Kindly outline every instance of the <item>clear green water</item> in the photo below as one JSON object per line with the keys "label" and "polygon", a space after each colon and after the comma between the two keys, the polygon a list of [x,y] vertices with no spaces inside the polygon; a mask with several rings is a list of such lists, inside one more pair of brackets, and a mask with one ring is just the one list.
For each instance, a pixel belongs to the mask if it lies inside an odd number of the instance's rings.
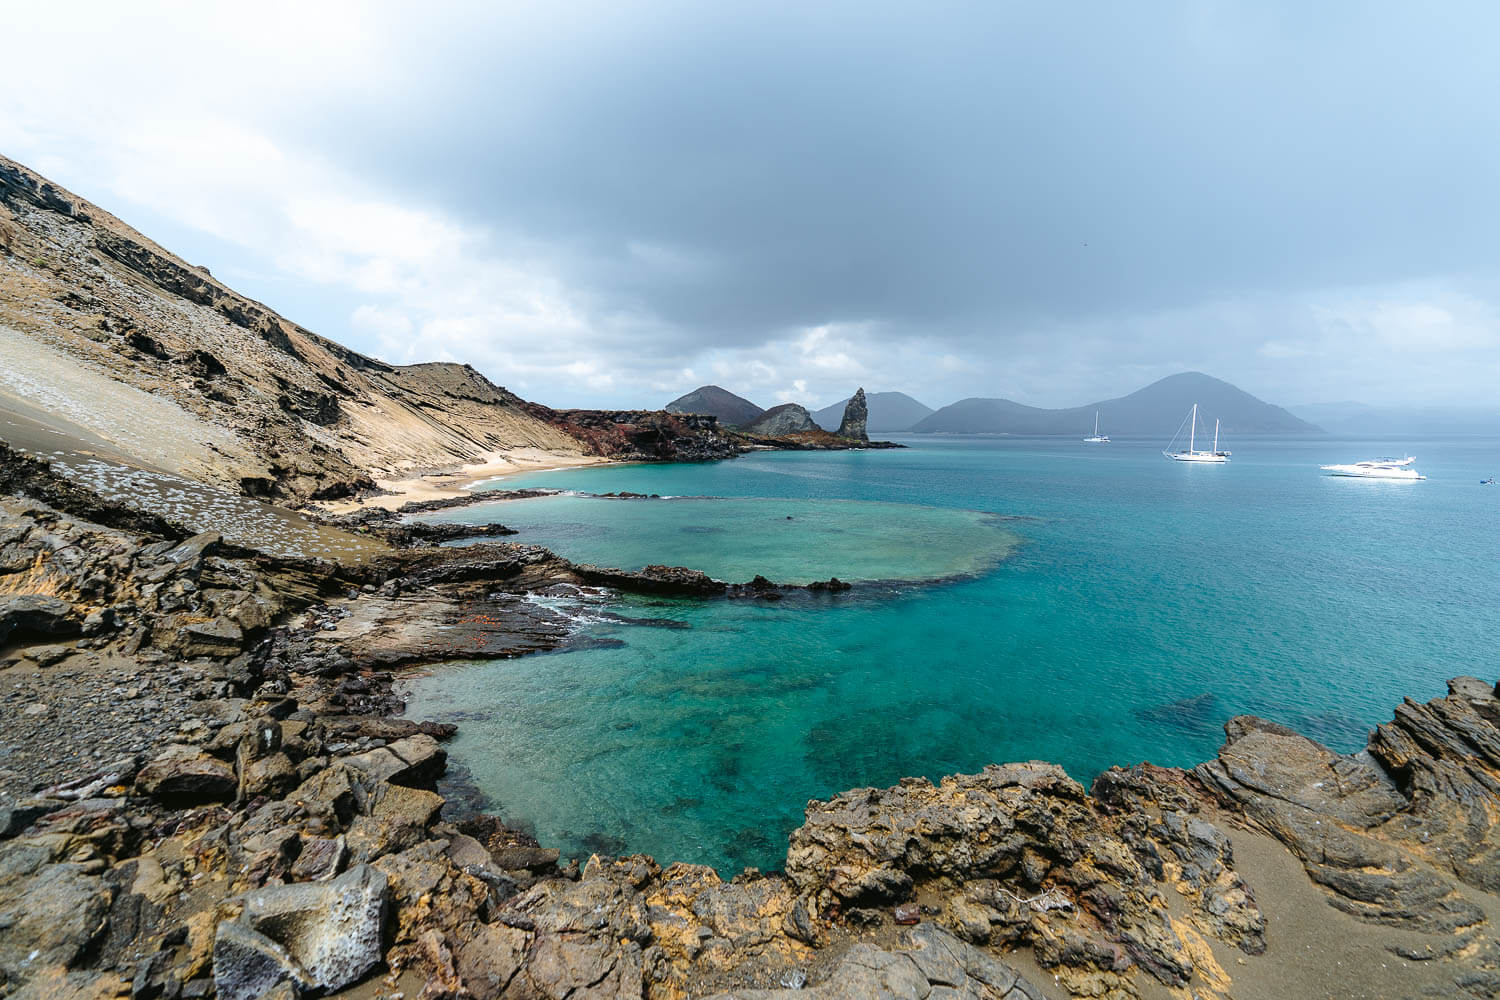
{"label": "clear green water", "polygon": [[[794,546],[768,555],[787,576],[823,577],[843,538],[813,528],[836,523],[873,551],[850,578],[883,578],[904,543],[913,565],[954,565],[984,546],[979,575],[953,582],[872,587],[801,602],[609,600],[601,609],[632,617],[676,619],[685,629],[596,620],[583,634],[620,642],[516,660],[443,668],[413,685],[408,714],[460,722],[452,749],[503,814],[572,852],[628,850],[719,865],[777,867],[807,799],[914,774],[938,776],[1003,760],[1052,759],[1086,782],[1107,765],[1143,760],[1188,766],[1214,754],[1228,716],[1247,711],[1290,724],[1340,749],[1355,749],[1402,697],[1432,698],[1452,674],[1495,675],[1500,605],[1500,488],[1477,485],[1500,468],[1500,441],[1415,442],[1236,441],[1230,466],[1196,467],[1165,462],[1152,441],[1091,448],[1068,441],[917,440],[902,452],[762,454],[706,465],[608,467],[531,475],[510,485],[796,500]],[[750,517],[767,505],[592,500],[561,497],[571,503],[526,521],[504,504],[499,518],[572,557],[634,565],[696,552],[740,579],[767,523]],[[1315,466],[1412,449],[1429,482],[1389,483],[1329,479]],[[997,524],[975,509],[1025,517]],[[910,515],[911,507],[938,509],[931,519]],[[678,530],[715,521],[722,531]],[[902,536],[904,516],[923,529]]]}
{"label": "clear green water", "polygon": [[543,544],[580,562],[635,570],[652,563],[692,567],[724,581],[745,582],[758,574],[779,583],[807,583],[836,576],[844,580],[929,580],[981,572],[1001,560],[1018,540],[996,516],[969,510],[890,503],[795,499],[742,499],[683,497],[643,500],[564,495],[461,508],[428,518],[473,523],[499,521],[518,530],[524,540]]}

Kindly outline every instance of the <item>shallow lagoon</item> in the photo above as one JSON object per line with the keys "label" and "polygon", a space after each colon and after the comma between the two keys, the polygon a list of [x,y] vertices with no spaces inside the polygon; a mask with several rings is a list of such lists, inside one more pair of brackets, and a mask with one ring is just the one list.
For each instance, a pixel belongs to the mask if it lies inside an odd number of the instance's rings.
{"label": "shallow lagoon", "polygon": [[564,495],[506,501],[443,512],[426,519],[482,523],[497,520],[519,530],[521,539],[550,547],[576,561],[634,570],[653,563],[686,566],[730,582],[745,582],[759,574],[779,583],[803,584],[836,576],[844,580],[931,580],[982,573],[1006,556],[1017,539],[993,514],[961,509],[881,502],[795,499],[672,497],[646,500]]}
{"label": "shallow lagoon", "polygon": [[[708,465],[613,467],[531,475],[503,483],[580,490],[890,502],[968,511],[976,508],[1031,518],[980,526],[1022,537],[1008,557],[974,577],[935,585],[904,584],[781,603],[615,600],[608,609],[630,616],[680,619],[688,630],[599,621],[583,625],[585,635],[624,642],[517,660],[446,668],[415,684],[409,713],[461,721],[452,749],[506,817],[531,823],[541,838],[581,855],[597,847],[737,867],[778,865],[807,798],[914,774],[939,775],[1003,760],[1050,758],[1084,781],[1109,764],[1143,760],[1186,766],[1213,755],[1226,717],[1248,711],[1288,723],[1340,749],[1354,749],[1403,696],[1432,697],[1454,673],[1495,674],[1493,639],[1500,624],[1500,545],[1494,533],[1500,489],[1476,485],[1500,464],[1500,446],[1487,440],[1434,443],[1291,441],[1233,442],[1235,461],[1223,468],[1165,463],[1151,442],[1089,449],[1071,442],[920,440],[905,452],[764,454]],[[600,519],[529,525],[518,540],[544,540],[577,559],[605,530],[657,502],[582,500]],[[1323,478],[1315,466],[1397,450],[1402,443],[1419,455],[1428,483],[1377,483]],[[824,577],[828,551],[810,543],[782,556]],[[561,534],[565,522],[583,526],[574,549]],[[733,532],[692,539],[710,551]],[[676,561],[641,551],[639,562]]]}

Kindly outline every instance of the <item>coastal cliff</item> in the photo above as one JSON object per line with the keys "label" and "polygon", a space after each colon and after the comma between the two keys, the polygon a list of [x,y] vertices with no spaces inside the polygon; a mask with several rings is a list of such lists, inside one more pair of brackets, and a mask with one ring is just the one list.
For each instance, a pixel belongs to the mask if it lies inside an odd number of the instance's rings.
{"label": "coastal cliff", "polygon": [[1489,996],[1500,990],[1500,958],[1493,941],[1500,807],[1500,702],[1490,681],[1459,677],[1444,698],[1402,704],[1359,753],[1342,756],[1272,721],[1235,717],[1217,758],[1189,770],[1142,765],[1108,770],[1087,789],[1054,765],[1033,761],[814,800],[790,840],[783,871],[722,876],[685,858],[665,866],[644,856],[567,859],[454,796],[443,744],[454,727],[402,718],[394,670],[404,664],[518,655],[565,646],[568,623],[527,594],[564,595],[597,586],[720,597],[729,591],[685,570],[657,567],[637,575],[574,565],[541,548],[484,538],[465,548],[433,548],[421,534],[369,518],[319,526],[332,557],[270,555],[109,499],[10,449],[0,450],[0,880],[0,976],[12,997],[306,997],[360,983],[409,997],[831,998]]}
{"label": "coastal cliff", "polygon": [[382,483],[510,460],[519,467],[577,464],[590,457],[642,460],[690,460],[732,457],[752,445],[727,435],[711,420],[656,411],[552,410],[495,385],[470,366],[450,363],[392,365],[343,347],[238,294],[202,268],[182,260],[105,211],[13,161],[0,157],[0,411],[128,465],[162,471],[250,495],[293,503],[366,494]]}

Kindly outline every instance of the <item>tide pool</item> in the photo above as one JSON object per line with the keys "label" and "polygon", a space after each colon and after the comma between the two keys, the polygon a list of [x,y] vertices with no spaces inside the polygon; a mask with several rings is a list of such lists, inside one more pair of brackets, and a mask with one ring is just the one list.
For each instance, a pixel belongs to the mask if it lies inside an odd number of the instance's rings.
{"label": "tide pool", "polygon": [[[591,468],[510,478],[498,485],[756,499],[752,502],[549,499],[480,509],[571,558],[626,565],[701,560],[715,576],[883,579],[935,575],[978,552],[967,576],[932,585],[909,581],[785,602],[608,599],[607,610],[631,617],[680,620],[685,630],[593,620],[584,635],[623,642],[507,661],[444,667],[412,684],[408,715],[460,722],[451,750],[504,816],[579,857],[596,848],[710,863],[729,873],[743,865],[778,866],[807,799],[916,774],[934,777],[1008,760],[1053,759],[1085,783],[1111,763],[1193,764],[1215,753],[1226,718],[1245,711],[1285,723],[1340,750],[1354,750],[1403,697],[1432,698],[1452,674],[1496,675],[1493,645],[1500,619],[1499,488],[1477,485],[1500,467],[1500,442],[1477,439],[1443,442],[1233,441],[1230,465],[1197,467],[1163,461],[1155,441],[1092,447],[1068,441],[910,439],[909,451],[858,453],[766,453],[715,464]],[[1323,477],[1316,465],[1399,451],[1416,453],[1426,483],[1371,482]],[[904,559],[923,573],[890,573]],[[976,511],[1021,517],[999,522]]]}

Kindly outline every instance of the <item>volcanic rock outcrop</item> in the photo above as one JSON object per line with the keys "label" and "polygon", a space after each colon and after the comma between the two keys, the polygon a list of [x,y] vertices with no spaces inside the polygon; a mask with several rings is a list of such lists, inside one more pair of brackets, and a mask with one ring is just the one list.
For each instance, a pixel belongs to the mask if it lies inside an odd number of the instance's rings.
{"label": "volcanic rock outcrop", "polygon": [[769,437],[777,437],[821,430],[814,422],[805,407],[794,403],[784,403],[767,410],[744,428],[747,433]]}
{"label": "volcanic rock outcrop", "polygon": [[[744,873],[728,882],[705,866],[594,856],[581,865],[439,792],[453,726],[399,719],[393,665],[520,654],[569,642],[566,620],[521,595],[542,591],[557,600],[599,583],[649,592],[723,594],[700,574],[657,566],[637,575],[575,566],[537,547],[490,541],[463,548],[425,548],[416,535],[346,562],[273,558],[168,526],[167,538],[88,520],[111,502],[49,480],[46,463],[11,457],[20,494],[0,501],[0,591],[27,616],[0,648],[0,976],[12,996],[303,996],[401,970],[426,997],[638,997],[644,1000],[822,998],[1256,998],[1362,991],[1381,996],[1485,997],[1500,989],[1489,906],[1500,877],[1494,817],[1500,816],[1500,702],[1491,683],[1459,677],[1440,700],[1404,703],[1359,754],[1341,755],[1264,719],[1234,718],[1218,758],[1189,771],[1145,765],[1107,770],[1088,791],[1049,763],[1008,764],[932,782],[918,778],[809,803],[780,874]],[[1353,935],[1377,950],[1343,966],[1275,933],[1295,905],[1302,924],[1343,921],[1323,953]],[[1298,862],[1300,891],[1266,857]]]}
{"label": "volcanic rock outcrop", "polygon": [[864,441],[868,441],[867,428],[868,412],[864,389],[860,387],[846,405],[838,432],[838,436]]}
{"label": "volcanic rock outcrop", "polygon": [[[474,546],[435,546],[457,533],[403,527],[379,516],[320,522],[240,493],[302,497],[363,488],[370,469],[399,473],[525,442],[621,456],[712,457],[750,447],[851,447],[849,439],[781,424],[792,440],[726,434],[712,417],[631,411],[553,411],[519,400],[460,365],[392,367],[343,350],[243,299],[94,207],[0,159],[0,391],[14,427],[87,449],[51,464],[0,443],[0,994],[16,999],[308,997],[351,987],[437,1000],[846,998],[904,1000],[1173,997],[1212,1000],[1328,996],[1491,998],[1500,994],[1500,950],[1493,925],[1500,877],[1500,699],[1490,681],[1461,676],[1440,699],[1404,702],[1358,753],[1339,754],[1272,721],[1232,718],[1218,757],[1195,768],[1113,767],[1085,789],[1056,766],[1035,761],[810,801],[780,873],[742,872],[727,881],[709,867],[634,856],[566,860],[445,783],[452,724],[401,718],[395,667],[559,650],[576,636],[560,607],[594,604],[601,586],[678,599],[765,599],[784,590],[761,578],[734,587],[678,566],[634,572],[575,565],[539,547],[496,540],[504,528],[464,529]],[[148,503],[119,486],[127,479],[157,488]],[[154,468],[100,467],[106,454]]]}

